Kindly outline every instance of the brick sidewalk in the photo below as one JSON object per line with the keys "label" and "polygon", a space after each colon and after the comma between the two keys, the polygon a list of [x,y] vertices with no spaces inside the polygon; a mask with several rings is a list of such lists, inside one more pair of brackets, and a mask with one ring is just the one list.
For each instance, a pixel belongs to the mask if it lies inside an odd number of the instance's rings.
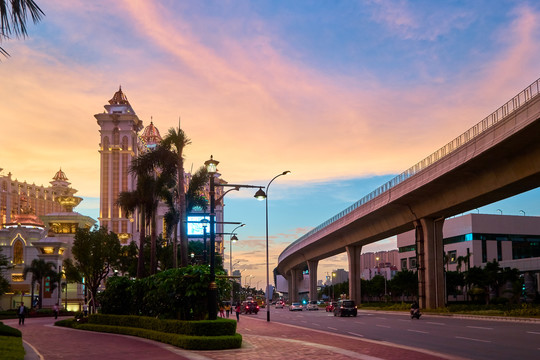
{"label": "brick sidewalk", "polygon": [[273,322],[267,322],[265,318],[242,316],[237,330],[243,337],[243,346],[239,349],[216,351],[188,351],[157,342],[134,337],[77,330],[52,326],[54,318],[28,318],[25,326],[17,326],[17,320],[3,321],[8,325],[18,328],[23,332],[23,340],[37,350],[38,356],[29,351],[25,360],[39,360],[41,355],[43,360],[69,359],[130,360],[144,359],[183,360],[250,360],[264,358],[272,359],[285,357],[291,359],[325,359],[340,360],[351,359],[372,360],[389,359],[409,360],[459,359],[455,357],[424,351],[420,351],[401,346],[349,336],[341,335]]}

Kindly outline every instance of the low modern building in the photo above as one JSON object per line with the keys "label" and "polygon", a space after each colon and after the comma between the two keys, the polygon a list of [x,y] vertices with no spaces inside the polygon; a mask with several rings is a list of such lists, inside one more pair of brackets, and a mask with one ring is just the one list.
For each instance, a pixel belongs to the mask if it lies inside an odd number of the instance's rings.
{"label": "low modern building", "polygon": [[[540,278],[540,217],[482,214],[470,213],[462,216],[446,219],[443,226],[444,251],[448,261],[446,268],[450,271],[466,271],[468,266],[478,266],[483,267],[486,263],[494,260],[498,261],[501,267],[516,268],[536,280],[535,287],[537,292]],[[413,230],[397,236],[397,243],[399,250],[399,270],[405,269],[416,270],[416,256],[415,231]]]}

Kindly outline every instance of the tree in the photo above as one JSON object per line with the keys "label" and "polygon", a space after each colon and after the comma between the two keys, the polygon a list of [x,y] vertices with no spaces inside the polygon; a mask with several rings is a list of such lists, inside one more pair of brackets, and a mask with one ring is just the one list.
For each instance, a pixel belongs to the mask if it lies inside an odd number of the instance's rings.
{"label": "tree", "polygon": [[415,271],[408,270],[405,269],[396,273],[393,278],[389,282],[389,286],[392,290],[392,294],[395,295],[405,297],[414,296],[415,298],[418,294],[418,278]]}
{"label": "tree", "polygon": [[46,262],[42,259],[33,259],[30,266],[26,266],[23,271],[23,278],[26,279],[28,273],[32,273],[31,285],[32,287],[32,302],[33,304],[34,292],[34,287],[37,282],[39,285],[39,295],[38,308],[42,308],[43,288],[43,280],[47,277],[55,278],[57,276],[57,272],[53,269],[56,269],[56,265],[51,262]]}
{"label": "tree", "polygon": [[[33,22],[38,23],[45,14],[43,12],[33,0],[0,0],[0,44],[4,39],[9,39],[12,34],[17,38],[24,38],[27,34],[26,24],[28,16],[31,16]],[[9,56],[9,53],[0,46],[0,55]]]}
{"label": "tree", "polygon": [[[159,145],[176,155],[177,189],[178,198],[179,202],[178,206],[180,223],[180,246],[181,260],[180,265],[183,267],[187,266],[188,262],[188,249],[187,226],[186,219],[187,219],[185,195],[184,168],[183,150],[187,145],[191,144],[191,141],[179,126],[178,129],[170,128],[167,134]],[[176,249],[176,238],[174,241],[174,249]]]}
{"label": "tree", "polygon": [[121,245],[116,234],[112,232],[108,232],[106,228],[101,227],[92,231],[90,229],[78,228],[75,235],[72,250],[74,260],[73,265],[84,279],[89,294],[90,300],[89,300],[91,309],[95,308],[96,295],[100,285],[110,272],[119,259],[121,251]]}

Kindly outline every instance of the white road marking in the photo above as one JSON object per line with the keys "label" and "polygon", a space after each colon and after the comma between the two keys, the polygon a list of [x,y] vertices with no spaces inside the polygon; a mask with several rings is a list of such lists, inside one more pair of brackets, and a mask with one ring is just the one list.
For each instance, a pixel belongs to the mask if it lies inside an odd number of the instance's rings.
{"label": "white road marking", "polygon": [[377,327],[390,328],[392,328],[390,326],[382,325],[376,325]]}
{"label": "white road marking", "polygon": [[447,325],[445,323],[431,322],[427,322],[427,324],[440,325]]}
{"label": "white road marking", "polygon": [[354,336],[363,337],[365,337],[363,335],[351,332],[348,332],[348,334],[350,334]]}
{"label": "white road marking", "polygon": [[316,323],[312,323],[312,325],[316,326],[320,326],[320,325]]}
{"label": "white road marking", "polygon": [[493,328],[484,327],[472,326],[467,326],[467,328],[478,329],[489,330],[493,330]]}
{"label": "white road marking", "polygon": [[339,329],[331,327],[326,327],[329,329],[337,331]]}
{"label": "white road marking", "polygon": [[411,332],[415,332],[419,333],[428,334],[429,332],[417,330],[407,329],[407,331]]}
{"label": "white road marking", "polygon": [[539,334],[540,336],[540,332],[528,331],[527,332],[527,333],[534,334]]}
{"label": "white road marking", "polygon": [[478,339],[470,338],[465,337],[455,336],[455,338],[467,340],[481,342],[487,343],[491,343],[491,341]]}

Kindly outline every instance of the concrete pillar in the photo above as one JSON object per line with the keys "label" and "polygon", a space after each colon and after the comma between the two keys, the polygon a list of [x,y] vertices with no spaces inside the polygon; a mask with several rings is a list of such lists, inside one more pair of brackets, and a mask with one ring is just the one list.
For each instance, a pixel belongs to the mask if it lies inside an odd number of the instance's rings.
{"label": "concrete pillar", "polygon": [[292,269],[291,272],[291,276],[289,282],[289,299],[290,303],[294,302],[298,302],[298,273],[302,274],[302,271],[298,269]]}
{"label": "concrete pillar", "polygon": [[361,303],[361,274],[362,270],[361,265],[361,252],[362,246],[347,246],[346,249],[348,257],[349,269],[349,298],[359,304]]}
{"label": "concrete pillar", "polygon": [[309,299],[312,300],[318,300],[317,287],[317,273],[318,261],[314,260],[309,260],[311,261],[307,261],[309,276]]}
{"label": "concrete pillar", "polygon": [[445,292],[444,275],[444,266],[443,259],[444,255],[442,230],[445,219],[439,219],[423,218],[415,222],[416,234],[416,246],[419,287],[419,304],[421,308],[432,309],[445,306],[445,301],[444,296]]}

